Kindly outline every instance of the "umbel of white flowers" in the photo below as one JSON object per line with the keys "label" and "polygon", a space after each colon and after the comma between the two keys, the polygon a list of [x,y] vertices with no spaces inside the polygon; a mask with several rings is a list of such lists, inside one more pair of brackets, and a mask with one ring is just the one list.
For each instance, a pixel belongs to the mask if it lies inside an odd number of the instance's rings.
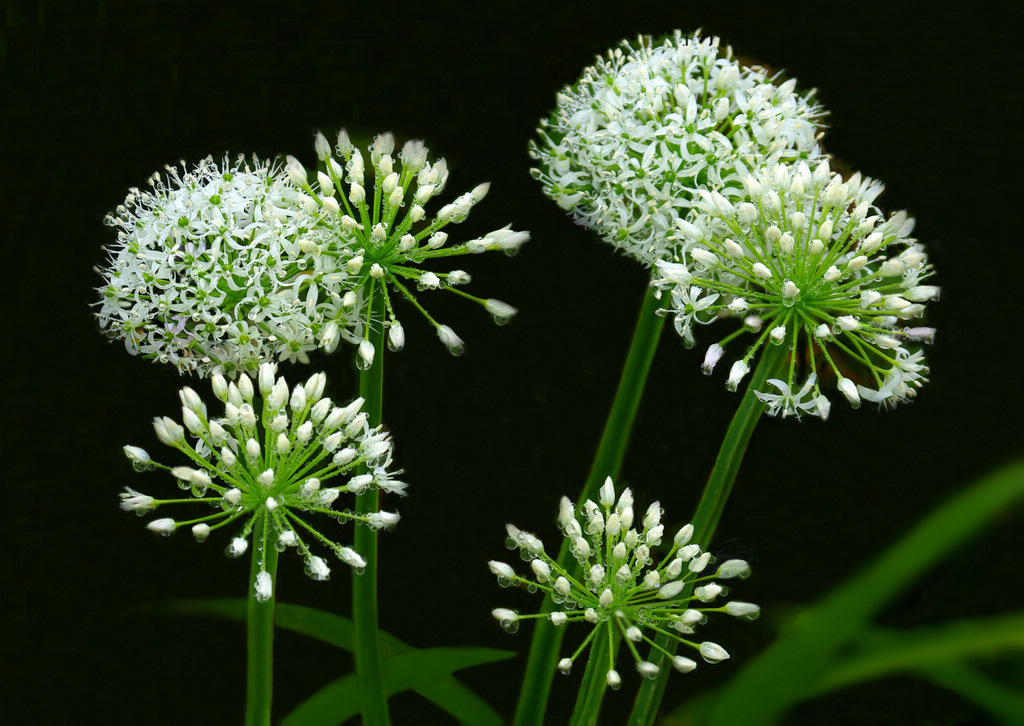
{"label": "umbel of white flowers", "polygon": [[[182,372],[199,374],[253,372],[261,362],[279,360],[308,361],[307,353],[319,347],[331,353],[343,338],[358,346],[357,365],[368,368],[375,352],[367,339],[370,327],[387,325],[389,346],[397,350],[404,344],[404,331],[393,311],[389,289],[421,310],[449,350],[460,354],[464,344],[449,326],[440,324],[424,311],[410,285],[420,290],[446,288],[483,306],[497,322],[507,322],[517,311],[501,300],[476,298],[455,287],[469,283],[470,275],[461,270],[436,273],[417,267],[429,259],[495,250],[513,254],[530,236],[506,227],[460,245],[447,245],[447,225],[461,223],[490,187],[482,184],[443,207],[429,220],[423,206],[444,189],[448,173],[443,158],[431,163],[422,142],[409,141],[394,160],[392,134],[379,134],[369,149],[374,186],[367,196],[364,159],[343,130],[338,137],[337,152],[345,158],[345,168],[332,158],[330,145],[318,132],[315,149],[326,168],[311,186],[302,165],[290,156],[287,166],[258,160],[216,163],[209,157],[191,169],[168,167],[165,180],[156,174],[148,180],[152,190],[133,189],[105,223],[119,229],[117,244],[109,250],[109,264],[97,270],[104,279],[97,314],[101,329],[111,338],[122,339],[129,352],[174,365]],[[372,314],[375,295],[384,299],[384,317]]]}
{"label": "umbel of white flowers", "polygon": [[672,260],[676,253],[675,220],[688,218],[701,190],[717,190],[730,200],[742,193],[741,179],[756,169],[781,161],[816,160],[822,155],[817,143],[823,110],[813,99],[813,91],[800,95],[793,79],[780,83],[762,68],[741,65],[717,39],[676,33],[661,42],[642,35],[635,48],[626,41],[584,70],[581,79],[558,94],[556,109],[538,128],[539,140],[530,144],[530,153],[540,166],[532,172],[550,198],[572,214],[576,222],[599,233],[603,239],[650,268],[659,260]]}
{"label": "umbel of white flowers", "polygon": [[576,577],[546,554],[543,543],[534,535],[507,524],[509,549],[519,549],[521,558],[529,563],[531,574],[524,578],[505,562],[491,561],[488,565],[502,587],[521,586],[548,594],[560,609],[548,614],[522,615],[509,608],[496,608],[491,613],[506,631],[515,633],[521,620],[548,617],[555,626],[578,622],[590,625],[590,633],[575,652],[558,663],[562,673],[569,673],[575,660],[598,639],[604,638],[609,645],[605,679],[608,685],[618,689],[622,679],[616,668],[617,649],[611,647],[621,635],[641,676],[655,678],[660,668],[641,655],[637,647],[645,642],[669,657],[676,670],[687,673],[696,667],[696,660],[667,652],[651,636],[667,635],[713,664],[731,657],[723,647],[710,641],[696,642],[687,638],[713,611],[750,619],[759,616],[759,606],[734,600],[715,606],[707,605],[729,593],[718,581],[749,576],[750,568],[746,561],[731,558],[709,572],[715,558],[690,541],[695,530],[688,524],[676,531],[663,557],[657,558],[653,549],[662,546],[665,534],[660,503],[652,503],[637,523],[631,489],[625,488],[616,500],[613,482],[609,477],[599,491],[599,503],[588,500],[578,512],[568,498],[562,497],[557,521],[582,571]]}
{"label": "umbel of white flowers", "polygon": [[342,260],[316,260],[303,251],[299,241],[319,220],[305,211],[302,196],[281,165],[257,159],[215,162],[210,156],[191,169],[167,167],[166,180],[155,174],[149,179],[150,190],[131,189],[125,201],[105,222],[119,229],[117,244],[109,250],[109,265],[97,270],[104,278],[97,315],[101,327],[109,337],[123,339],[127,350],[202,376],[218,370],[234,374],[240,370],[254,371],[262,360],[307,360],[306,353],[324,343],[330,328],[348,327],[356,312],[341,304],[342,295],[349,289],[349,273]]}
{"label": "umbel of white flowers", "polygon": [[744,344],[744,355],[732,364],[726,386],[734,391],[764,345],[786,346],[791,354],[781,377],[768,380],[777,392],[757,391],[771,415],[796,416],[806,413],[827,418],[831,402],[821,391],[822,380],[835,380],[837,389],[856,408],[863,399],[888,407],[912,399],[928,378],[921,345],[932,341],[936,330],[911,323],[925,314],[925,303],[940,296],[938,287],[924,283],[934,274],[923,246],[910,236],[915,221],[902,211],[886,219],[874,203],[884,185],[857,173],[845,182],[822,160],[813,171],[807,164],[779,164],[746,176],[744,197],[731,201],[716,192],[702,192],[692,221],[676,220],[674,235],[680,250],[675,261],[659,261],[656,285],[670,295],[666,305],[686,346],[693,347],[697,328],[727,317],[742,323],[707,349],[703,368],[709,375],[730,345],[754,334],[754,344]]}
{"label": "umbel of white flowers", "polygon": [[[447,226],[462,223],[489,191],[489,183],[480,184],[428,216],[425,207],[445,190],[449,174],[444,158],[432,162],[422,141],[407,141],[395,158],[395,139],[390,132],[377,135],[369,147],[369,165],[343,128],[338,134],[334,150],[342,161],[335,160],[328,140],[318,131],[315,141],[316,156],[326,166],[310,185],[306,171],[295,159],[289,159],[289,175],[318,209],[320,223],[302,240],[302,249],[315,260],[343,260],[348,277],[348,290],[340,301],[346,309],[360,311],[356,321],[346,320],[346,336],[358,344],[357,366],[365,369],[371,365],[376,351],[369,340],[371,327],[386,326],[388,346],[394,351],[404,347],[405,333],[392,304],[394,296],[406,299],[432,325],[443,344],[455,355],[463,353],[463,342],[450,326],[437,322],[418,301],[416,291],[447,290],[482,306],[499,323],[505,323],[518,311],[500,300],[475,297],[460,289],[472,279],[463,269],[436,272],[420,268],[425,261],[499,250],[512,255],[528,240],[530,234],[505,227],[464,243],[449,244]],[[383,314],[374,312],[374,299],[381,298]]]}
{"label": "umbel of white flowers", "polygon": [[[154,419],[155,431],[160,442],[187,455],[192,465],[167,466],[153,461],[144,449],[131,445],[123,449],[137,470],[163,469],[174,475],[180,489],[191,493],[186,498],[158,499],[127,488],[121,495],[121,509],[144,515],[160,507],[202,504],[201,512],[189,519],[160,518],[149,521],[147,529],[166,536],[186,526],[200,543],[217,529],[230,528],[235,531],[226,553],[235,558],[246,552],[251,537],[260,553],[272,546],[280,552],[293,547],[304,557],[306,574],[316,580],[327,580],[331,571],[327,561],[313,552],[311,544],[325,548],[358,572],[367,562],[350,547],[341,545],[307,521],[308,515],[322,515],[342,523],[350,521],[376,529],[393,527],[400,520],[397,513],[381,511],[364,515],[333,508],[340,497],[374,489],[404,496],[406,484],[392,477],[392,444],[386,431],[368,426],[361,398],[339,408],[323,395],[327,377],[319,372],[289,391],[285,378],[276,376],[276,364],[261,364],[256,387],[245,373],[232,383],[217,373],[212,378],[214,394],[224,405],[224,416],[212,419],[198,394],[188,386],[180,390],[183,425],[165,416]],[[262,558],[253,596],[261,602],[272,596],[272,580]]]}

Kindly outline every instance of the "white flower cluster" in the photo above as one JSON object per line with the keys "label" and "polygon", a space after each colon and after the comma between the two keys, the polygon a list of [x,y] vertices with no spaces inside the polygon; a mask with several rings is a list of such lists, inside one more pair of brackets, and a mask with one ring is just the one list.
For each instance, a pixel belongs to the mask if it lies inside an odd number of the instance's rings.
{"label": "white flower cluster", "polygon": [[722,52],[718,38],[687,37],[678,32],[658,45],[649,37],[641,37],[635,49],[627,41],[586,69],[578,82],[559,93],[555,111],[538,129],[540,140],[530,145],[530,154],[541,166],[533,171],[546,193],[582,225],[597,231],[605,240],[649,267],[660,259],[671,259],[675,251],[671,234],[676,219],[687,218],[699,190],[716,189],[729,198],[742,192],[740,180],[752,171],[775,162],[820,158],[817,138],[822,109],[812,99],[813,93],[797,94],[794,79],[776,85],[762,68],[740,66],[728,47]]}
{"label": "white flower cluster", "polygon": [[[640,656],[636,645],[645,641],[668,656],[676,669],[686,673],[696,668],[695,660],[663,650],[645,631],[669,636],[698,652],[708,662],[715,663],[731,657],[720,645],[707,641],[696,643],[681,637],[692,634],[696,626],[706,621],[706,613],[717,612],[752,619],[759,615],[759,606],[734,600],[715,607],[702,607],[728,593],[716,580],[747,577],[751,571],[745,560],[727,560],[708,575],[702,574],[715,560],[691,541],[693,525],[685,525],[676,533],[665,556],[656,561],[653,551],[664,539],[663,510],[657,501],[649,506],[640,523],[641,530],[636,529],[632,492],[626,487],[616,501],[614,486],[609,477],[599,491],[599,503],[588,500],[578,513],[568,498],[562,498],[557,521],[581,569],[580,575],[572,574],[547,555],[539,538],[508,524],[508,547],[519,550],[533,574],[522,578],[507,563],[492,561],[488,565],[502,587],[525,585],[529,591],[543,590],[562,608],[547,615],[556,627],[571,622],[586,622],[594,628],[572,656],[561,659],[558,668],[568,674],[574,662],[596,639],[605,638],[610,651],[605,681],[615,689],[622,683],[615,666],[616,652],[610,647],[620,635],[631,653],[639,674],[652,679],[660,672],[658,666]],[[512,609],[498,608],[491,612],[506,631],[515,632],[519,621],[545,615],[521,615]]]}
{"label": "white flower cluster", "polygon": [[[261,364],[256,387],[245,373],[232,383],[219,374],[212,375],[213,392],[224,405],[224,417],[211,418],[197,393],[187,386],[180,391],[183,425],[165,416],[153,420],[159,441],[186,454],[194,466],[166,466],[152,461],[145,449],[127,445],[124,452],[138,471],[159,468],[170,472],[191,496],[183,499],[156,499],[128,488],[121,495],[121,509],[143,515],[158,507],[175,504],[203,503],[216,511],[183,521],[167,518],[151,520],[146,527],[164,536],[188,525],[197,541],[204,541],[213,530],[231,526],[239,528],[226,551],[231,556],[241,556],[248,548],[251,535],[260,553],[270,545],[281,551],[293,546],[305,559],[306,573],[315,580],[327,580],[331,571],[326,561],[313,553],[308,545],[314,542],[332,551],[341,561],[359,571],[367,562],[350,547],[339,545],[308,523],[303,515],[321,514],[342,522],[351,521],[377,529],[393,527],[400,520],[397,513],[382,511],[365,516],[332,508],[342,494],[359,494],[371,488],[403,496],[407,485],[392,476],[392,444],[386,431],[368,426],[361,398],[339,408],[323,395],[327,377],[319,372],[289,391],[285,378],[276,376],[276,364]],[[262,561],[254,597],[263,602],[271,597],[272,581]]]}
{"label": "white flower cluster", "polygon": [[111,337],[123,339],[128,351],[174,365],[181,371],[205,375],[213,371],[254,371],[262,360],[307,360],[306,352],[322,345],[330,347],[332,331],[349,327],[356,313],[340,304],[351,277],[342,259],[313,257],[304,250],[303,235],[317,224],[316,206],[311,209],[281,166],[254,158],[249,163],[241,156],[236,161],[205,159],[192,169],[168,167],[165,179],[154,173],[148,192],[133,188],[106,224],[121,229],[108,266],[97,271],[105,278],[97,314],[101,328]]}
{"label": "white flower cluster", "polygon": [[[463,351],[463,343],[449,326],[436,322],[419,303],[414,291],[446,289],[483,306],[499,324],[506,322],[518,311],[500,300],[475,298],[458,288],[472,279],[466,271],[431,272],[418,266],[428,260],[499,250],[514,255],[530,235],[505,227],[468,242],[449,245],[446,226],[463,222],[475,205],[484,199],[490,186],[485,182],[442,207],[429,219],[424,207],[444,191],[449,174],[444,158],[431,162],[422,141],[407,141],[395,157],[395,140],[391,133],[378,134],[369,148],[369,166],[344,129],[340,130],[335,150],[344,163],[337,161],[326,138],[318,132],[315,143],[316,154],[327,170],[316,173],[317,181],[309,185],[305,168],[291,159],[288,174],[323,211],[320,225],[307,237],[305,248],[314,259],[342,257],[350,280],[342,305],[361,312],[361,319],[352,325],[351,337],[359,343],[357,366],[369,368],[376,352],[368,339],[371,328],[386,326],[388,346],[395,351],[404,347],[405,332],[392,307],[394,294],[411,302],[435,329],[442,343],[456,356]],[[383,315],[374,312],[374,299],[381,298]]]}
{"label": "white flower cluster", "polygon": [[688,346],[695,345],[695,327],[728,317],[743,321],[741,326],[708,348],[703,369],[710,374],[729,343],[750,332],[757,337],[731,369],[726,386],[734,391],[764,344],[786,346],[790,354],[784,378],[768,380],[779,392],[756,392],[771,414],[828,416],[831,404],[819,388],[823,378],[834,379],[840,392],[856,408],[862,399],[890,406],[912,398],[927,379],[920,342],[932,342],[935,329],[907,324],[925,314],[925,303],[939,296],[939,287],[923,284],[933,273],[923,246],[910,236],[915,222],[902,211],[886,219],[874,204],[883,184],[856,173],[846,182],[823,161],[812,170],[807,164],[777,165],[757,171],[744,179],[745,196],[733,201],[718,193],[702,191],[691,221],[676,220],[674,236],[680,249],[676,262],[659,261],[657,285],[671,294],[670,303],[676,329]]}
{"label": "white flower cluster", "polygon": [[[307,352],[320,347],[331,353],[343,338],[358,346],[357,365],[369,368],[375,351],[368,339],[370,329],[387,325],[389,346],[396,350],[404,345],[405,333],[393,310],[389,290],[410,301],[426,317],[450,352],[462,353],[463,343],[449,326],[437,323],[420,305],[413,290],[448,289],[481,305],[498,323],[509,321],[517,309],[499,300],[478,298],[457,289],[471,280],[463,270],[436,273],[417,268],[426,260],[496,250],[514,254],[530,235],[506,227],[459,245],[448,245],[447,225],[464,221],[472,208],[484,198],[490,185],[484,183],[440,208],[433,219],[426,219],[425,204],[444,190],[449,175],[444,158],[430,163],[423,142],[409,141],[394,159],[394,137],[389,133],[378,135],[369,149],[370,195],[365,160],[343,129],[338,136],[337,153],[344,157],[344,167],[333,158],[326,137],[317,133],[315,151],[326,167],[310,186],[306,170],[291,156],[286,167],[243,158],[219,164],[208,157],[191,170],[168,167],[166,179],[153,175],[150,191],[133,190],[106,223],[120,229],[108,266],[97,271],[104,277],[97,317],[107,336],[123,339],[128,350],[197,374],[252,372],[264,361],[297,359],[307,363]],[[373,301],[383,300],[377,313]]]}

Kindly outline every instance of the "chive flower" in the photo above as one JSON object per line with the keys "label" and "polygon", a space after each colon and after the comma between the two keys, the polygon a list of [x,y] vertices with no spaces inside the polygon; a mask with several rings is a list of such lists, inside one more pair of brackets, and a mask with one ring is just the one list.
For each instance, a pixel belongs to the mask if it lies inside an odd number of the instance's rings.
{"label": "chive flower", "polygon": [[936,330],[914,323],[925,315],[925,303],[939,297],[939,288],[926,283],[934,272],[923,246],[911,236],[915,222],[904,210],[886,218],[874,203],[884,185],[857,173],[845,181],[822,160],[813,170],[806,164],[778,164],[746,176],[744,197],[733,201],[716,192],[701,191],[692,221],[677,220],[674,235],[680,247],[675,261],[659,261],[655,284],[670,296],[665,306],[686,346],[695,346],[697,329],[721,319],[735,319],[740,325],[706,349],[703,368],[709,376],[730,345],[742,346],[743,356],[733,362],[725,385],[735,391],[765,345],[787,346],[789,359],[779,378],[768,379],[772,389],[756,392],[770,415],[799,416],[804,413],[827,418],[831,403],[822,390],[823,383],[833,384],[855,409],[864,400],[890,407],[912,399],[927,380],[922,344],[932,342]]}
{"label": "chive flower", "polygon": [[650,268],[659,260],[672,260],[677,249],[673,236],[676,219],[688,219],[701,190],[715,189],[729,199],[742,194],[742,178],[758,168],[780,161],[813,160],[822,157],[817,142],[823,110],[813,99],[814,91],[801,95],[793,78],[784,82],[761,67],[741,65],[716,37],[685,36],[678,31],[660,43],[641,35],[635,48],[626,41],[589,67],[575,84],[562,89],[551,117],[541,120],[537,140],[530,144],[530,155],[540,165],[532,172],[545,193],[584,227],[597,231],[604,240]]}
{"label": "chive flower", "polygon": [[[328,580],[331,570],[326,560],[315,553],[315,548],[325,549],[358,572],[367,564],[361,555],[307,520],[314,514],[343,523],[351,522],[376,529],[391,528],[399,521],[398,513],[383,511],[362,515],[335,507],[340,498],[373,489],[404,496],[406,484],[392,477],[392,445],[388,433],[368,426],[361,397],[340,408],[323,395],[327,377],[320,372],[290,390],[284,378],[276,376],[276,364],[266,363],[260,365],[256,387],[246,373],[229,383],[220,373],[212,376],[213,393],[224,405],[224,416],[212,418],[198,394],[188,386],[181,389],[182,423],[160,416],[152,422],[160,442],[186,455],[190,464],[170,466],[154,462],[142,447],[124,446],[125,453],[138,471],[161,469],[170,473],[188,497],[159,499],[128,488],[121,494],[121,509],[145,515],[159,508],[204,505],[189,519],[163,517],[149,521],[147,528],[166,537],[187,526],[198,541],[203,542],[218,528],[234,532],[226,553],[235,558],[248,551],[251,540],[259,553],[273,546],[280,552],[293,547],[304,559],[306,574],[316,580]],[[273,582],[261,559],[253,595],[259,602],[271,598]]]}
{"label": "chive flower", "polygon": [[[731,657],[718,643],[687,639],[707,618],[707,613],[722,613],[754,620],[759,614],[759,606],[737,601],[722,602],[729,591],[718,581],[749,576],[751,567],[743,560],[731,559],[714,568],[714,557],[690,542],[694,527],[687,523],[666,543],[660,502],[653,502],[637,522],[632,493],[627,487],[616,499],[613,482],[609,477],[599,491],[599,502],[586,501],[578,512],[568,498],[562,497],[557,520],[562,533],[571,542],[571,551],[579,565],[579,575],[563,568],[545,552],[543,543],[534,535],[507,524],[508,548],[519,550],[521,558],[529,563],[530,575],[523,577],[505,562],[491,561],[488,566],[502,587],[521,586],[533,593],[540,589],[560,608],[548,614],[522,615],[509,608],[494,608],[492,615],[508,633],[517,631],[519,621],[547,617],[556,626],[582,622],[591,627],[588,635],[572,655],[562,659],[557,666],[566,674],[584,651],[602,637],[609,645],[607,663],[596,664],[604,671],[607,684],[616,689],[622,682],[616,664],[619,641],[624,642],[641,676],[655,678],[660,668],[639,653],[644,643],[668,656],[675,670],[687,673],[697,667],[696,659],[670,653],[655,642],[653,635],[666,635],[712,664]],[[654,550],[664,546],[668,550],[659,559]]]}
{"label": "chive flower", "polygon": [[96,313],[101,330],[110,338],[123,340],[128,351],[203,377],[218,370],[233,375],[239,371],[255,372],[261,362],[278,360],[307,362],[307,352],[318,347],[332,348],[337,329],[349,327],[353,311],[341,304],[351,274],[346,266],[333,259],[314,258],[306,252],[305,233],[317,223],[317,207],[293,183],[282,164],[253,159],[215,162],[210,156],[191,168],[166,166],[166,177],[154,173],[146,190],[132,188],[127,197],[105,221],[119,230],[116,244],[109,249],[109,263],[96,271],[104,278]]}
{"label": "chive flower", "polygon": [[[464,243],[449,243],[447,227],[463,222],[490,189],[486,182],[441,207],[430,217],[426,210],[428,203],[444,191],[449,177],[445,159],[429,160],[427,147],[420,141],[407,141],[395,157],[395,141],[391,132],[377,135],[370,146],[368,162],[342,128],[333,151],[325,136],[318,132],[315,141],[316,154],[325,167],[311,184],[303,165],[291,158],[288,171],[291,180],[319,206],[318,224],[306,236],[303,249],[316,260],[336,260],[347,273],[347,291],[340,299],[342,307],[353,314],[333,332],[357,344],[357,367],[367,369],[376,353],[369,339],[371,329],[387,328],[387,344],[393,351],[403,348],[406,335],[393,307],[394,298],[404,299],[422,314],[451,353],[461,355],[465,345],[452,328],[435,320],[420,302],[418,292],[443,289],[481,305],[498,323],[508,322],[517,310],[501,300],[478,298],[460,289],[472,279],[463,269],[436,272],[420,267],[427,261],[498,250],[512,255],[530,238],[528,233],[505,227]],[[377,298],[384,315],[374,311]]]}

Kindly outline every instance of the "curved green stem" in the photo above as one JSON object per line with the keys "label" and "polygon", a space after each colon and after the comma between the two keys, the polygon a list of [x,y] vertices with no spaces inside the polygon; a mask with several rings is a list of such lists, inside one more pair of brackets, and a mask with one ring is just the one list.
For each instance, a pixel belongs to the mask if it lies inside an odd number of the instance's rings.
{"label": "curved green stem", "polygon": [[[264,530],[264,537],[254,537],[248,595],[247,616],[247,688],[245,726],[269,726],[271,722],[271,707],[272,701],[274,614],[276,598],[276,576],[278,552]],[[257,576],[261,570],[261,561],[265,557],[263,568],[271,577],[273,593],[270,599],[263,603],[258,602],[253,595]],[[266,515],[262,518],[263,526],[267,525]]]}
{"label": "curved green stem", "polygon": [[[578,501],[595,498],[599,488],[607,476],[617,477],[663,325],[663,319],[656,314],[661,304],[653,288],[648,288],[639,314],[634,334],[615,398],[587,480]],[[558,657],[558,653],[564,629],[556,628],[546,619],[540,619],[535,627],[514,722],[515,726],[534,726],[544,722],[544,716]],[[569,551],[568,540],[563,539],[557,560],[561,566],[574,572],[576,564]],[[544,598],[541,613],[551,612],[554,606],[549,598]]]}
{"label": "curved green stem", "polygon": [[[730,494],[749,441],[765,407],[755,394],[755,390],[764,390],[766,381],[782,368],[789,350],[786,346],[767,345],[763,351],[738,409],[731,422],[694,516],[691,521],[694,527],[694,541],[706,550],[711,540]],[[628,722],[629,726],[649,726],[654,723],[671,670],[664,653],[656,648],[652,650],[650,661],[661,667],[658,678],[643,681]],[[674,639],[661,635],[656,640],[657,645],[674,654],[676,646]],[[684,589],[682,597],[689,597],[693,588],[692,582]]]}
{"label": "curved green stem", "polygon": [[[352,610],[355,633],[354,649],[357,675],[359,680],[362,713],[365,726],[387,726],[389,720],[386,695],[383,684],[383,671],[378,639],[377,588],[377,532],[369,527],[356,525],[353,548],[367,561],[363,574],[353,576],[353,605]],[[363,410],[367,413],[369,427],[380,425],[382,418],[384,341],[383,314],[384,297],[379,294],[373,297],[370,319],[378,322],[379,328],[369,330],[368,339],[374,346],[375,354],[371,366],[360,372],[359,382],[360,394],[364,399]],[[356,497],[356,511],[361,517],[379,510],[378,491],[373,488]],[[365,473],[365,466],[360,466],[357,473]]]}

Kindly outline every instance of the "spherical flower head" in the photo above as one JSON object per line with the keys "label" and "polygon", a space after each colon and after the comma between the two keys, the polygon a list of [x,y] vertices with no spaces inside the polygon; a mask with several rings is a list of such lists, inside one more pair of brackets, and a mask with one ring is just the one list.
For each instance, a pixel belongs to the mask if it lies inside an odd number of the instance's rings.
{"label": "spherical flower head", "polygon": [[793,79],[779,84],[763,68],[743,66],[732,57],[731,48],[721,49],[719,39],[677,33],[660,43],[642,36],[635,48],[626,41],[584,71],[578,82],[559,93],[555,111],[538,128],[539,139],[530,145],[530,154],[540,165],[532,174],[542,183],[544,193],[572,214],[578,224],[598,232],[604,240],[651,268],[657,260],[674,260],[677,244],[673,236],[676,221],[688,219],[699,190],[716,189],[729,198],[741,193],[741,178],[754,169],[776,162],[818,158],[821,154],[817,144],[819,122],[824,113],[810,94],[798,94]]}
{"label": "spherical flower head", "polygon": [[[169,418],[157,418],[154,424],[163,443],[187,455],[189,465],[169,466],[152,461],[144,468],[168,471],[188,498],[157,499],[128,488],[121,495],[121,508],[142,515],[163,507],[201,503],[200,511],[191,519],[160,517],[147,525],[152,531],[168,536],[181,527],[188,527],[199,542],[205,541],[215,530],[228,529],[233,533],[225,552],[235,558],[249,550],[251,538],[258,553],[273,545],[279,551],[294,547],[304,559],[307,574],[315,580],[327,580],[331,570],[325,559],[313,553],[314,548],[326,549],[358,572],[367,564],[357,552],[336,542],[334,536],[308,520],[314,515],[378,529],[395,527],[399,515],[383,511],[362,515],[342,506],[347,496],[373,489],[403,495],[405,484],[393,478],[390,438],[384,430],[368,427],[360,398],[340,408],[323,395],[327,377],[321,372],[291,389],[272,363],[260,366],[258,387],[244,373],[229,384],[220,373],[213,376],[213,389],[225,408],[222,418],[207,417],[207,408],[189,388],[181,397],[196,408],[198,424],[179,436],[167,436],[167,429],[178,425]],[[262,557],[252,596],[263,603],[272,596],[272,578],[265,572]],[[126,457],[137,464],[141,449],[125,446]],[[262,447],[258,442],[270,440],[276,444]]]}
{"label": "spherical flower head", "polygon": [[119,229],[117,243],[109,249],[109,263],[98,271],[104,278],[97,315],[101,329],[111,338],[123,340],[128,351],[204,376],[218,369],[230,372],[255,370],[261,361],[297,359],[306,363],[306,352],[331,342],[324,339],[332,320],[347,328],[352,312],[339,303],[348,286],[349,271],[332,258],[322,260],[304,236],[321,214],[281,165],[257,159],[215,162],[210,156],[191,168],[166,167],[166,176],[152,175],[148,190],[133,189],[105,223]]}
{"label": "spherical flower head", "polygon": [[[690,641],[682,636],[691,635],[711,611],[749,619],[757,618],[760,608],[749,603],[710,603],[724,598],[728,591],[717,581],[749,576],[751,567],[743,560],[729,560],[712,569],[713,557],[690,542],[694,528],[687,524],[670,537],[665,534],[660,503],[654,501],[640,518],[635,512],[632,494],[628,487],[617,497],[610,477],[602,488],[598,502],[588,501],[577,511],[566,497],[561,500],[558,523],[580,568],[578,575],[568,571],[547,555],[538,537],[509,524],[507,545],[530,564],[531,576],[519,576],[509,564],[493,560],[488,565],[501,587],[524,586],[531,592],[541,590],[551,597],[557,608],[549,614],[524,615],[503,607],[491,613],[508,632],[515,632],[520,621],[547,616],[555,627],[582,621],[594,629],[586,642],[591,645],[596,638],[606,638],[608,643],[625,642],[640,675],[647,678],[657,677],[659,668],[648,659],[642,658],[638,649],[645,642],[660,651],[653,638],[659,633],[668,634],[679,643],[699,652],[706,662],[718,662],[730,656],[715,643]],[[694,661],[678,655],[671,661],[678,671],[687,672],[697,666]],[[606,674],[610,684],[620,676],[615,669],[616,653],[610,648]],[[559,662],[559,671],[568,673],[582,649]],[[653,550],[664,545],[669,549],[660,559]]]}
{"label": "spherical flower head", "polygon": [[[451,328],[436,321],[419,302],[419,293],[443,289],[479,304],[501,324],[513,316],[516,309],[500,301],[475,297],[459,289],[471,280],[465,270],[433,271],[422,268],[423,263],[450,257],[498,250],[514,255],[530,234],[505,227],[480,238],[461,243],[449,243],[448,226],[463,222],[489,191],[489,184],[483,183],[438,208],[430,217],[426,210],[432,200],[444,192],[449,177],[445,159],[430,160],[428,148],[420,141],[408,141],[397,151],[392,133],[378,134],[368,148],[368,160],[342,129],[332,156],[321,134],[317,136],[318,155],[327,167],[308,185],[295,176],[302,189],[323,211],[316,226],[306,235],[317,255],[340,261],[350,277],[348,293],[342,299],[342,305],[355,312],[341,335],[357,345],[368,340],[371,329],[388,328],[387,344],[395,351],[404,346],[405,334],[392,305],[395,297],[406,300],[425,317],[449,351],[458,356],[464,347]],[[356,360],[357,368],[366,369],[373,363],[372,347],[360,346]]]}
{"label": "spherical flower head", "polygon": [[735,391],[757,354],[767,345],[785,346],[790,353],[783,377],[769,379],[770,390],[756,392],[771,415],[827,417],[832,403],[822,391],[822,382],[834,380],[837,390],[856,408],[863,399],[888,407],[912,399],[927,379],[921,343],[931,342],[935,330],[910,324],[924,315],[926,302],[938,297],[940,288],[923,283],[934,273],[922,245],[910,236],[915,222],[902,211],[886,219],[874,203],[884,186],[857,173],[845,181],[822,160],[813,170],[806,164],[779,164],[746,176],[744,197],[731,201],[716,192],[701,192],[693,222],[677,225],[681,246],[678,261],[660,264],[655,283],[668,296],[675,327],[687,346],[695,345],[697,327],[728,318],[743,320],[739,327],[709,347],[703,368],[709,375],[732,341],[750,332],[756,339],[733,364],[726,386]]}

